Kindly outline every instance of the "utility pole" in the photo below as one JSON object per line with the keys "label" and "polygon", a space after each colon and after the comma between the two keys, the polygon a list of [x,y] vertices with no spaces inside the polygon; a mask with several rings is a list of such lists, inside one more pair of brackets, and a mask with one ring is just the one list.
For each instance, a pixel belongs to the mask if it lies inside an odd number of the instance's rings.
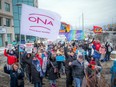
{"label": "utility pole", "polygon": [[82,11],[82,29],[85,34],[84,25],[84,13]]}

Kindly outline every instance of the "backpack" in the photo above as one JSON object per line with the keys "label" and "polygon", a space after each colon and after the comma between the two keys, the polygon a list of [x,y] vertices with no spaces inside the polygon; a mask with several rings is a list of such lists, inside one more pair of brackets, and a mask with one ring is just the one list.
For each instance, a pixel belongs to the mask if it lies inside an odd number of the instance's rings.
{"label": "backpack", "polygon": [[114,49],[110,46],[108,46],[108,52],[112,52],[113,50]]}

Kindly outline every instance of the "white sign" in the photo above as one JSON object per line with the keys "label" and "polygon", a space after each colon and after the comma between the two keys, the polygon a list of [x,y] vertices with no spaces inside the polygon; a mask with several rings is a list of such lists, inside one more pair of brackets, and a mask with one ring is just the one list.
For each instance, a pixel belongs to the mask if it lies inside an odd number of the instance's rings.
{"label": "white sign", "polygon": [[0,28],[0,33],[6,33],[6,29],[1,27]]}
{"label": "white sign", "polygon": [[7,47],[9,50],[13,49],[13,45],[12,44],[8,44]]}
{"label": "white sign", "polygon": [[33,45],[32,43],[26,43],[26,46],[25,51],[28,53],[32,53]]}
{"label": "white sign", "polygon": [[40,9],[33,7],[23,4],[22,7],[21,23],[21,34],[27,35],[36,36],[43,38],[48,38],[54,40],[58,37],[60,27],[61,23],[60,21],[61,17],[57,14],[53,12],[46,10]]}

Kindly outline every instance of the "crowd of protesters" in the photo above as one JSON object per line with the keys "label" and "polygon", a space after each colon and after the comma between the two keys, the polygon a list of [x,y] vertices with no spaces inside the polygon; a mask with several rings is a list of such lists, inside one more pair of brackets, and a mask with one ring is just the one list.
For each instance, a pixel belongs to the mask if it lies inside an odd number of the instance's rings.
{"label": "crowd of protesters", "polygon": [[[100,63],[106,61],[106,62],[110,60],[110,55],[113,50],[113,49],[110,43],[107,42],[103,44],[102,45],[98,39],[96,40],[93,39],[91,42],[86,40],[82,41],[73,41],[69,42],[67,41],[55,43],[51,43],[47,45],[46,45],[42,43],[34,43],[32,54],[25,51],[25,47],[22,51],[19,52],[19,46],[15,46],[14,49],[10,50],[6,50],[5,48],[4,54],[7,58],[7,63],[4,67],[4,72],[11,75],[10,76],[11,80],[10,81],[10,87],[24,87],[24,77],[27,77],[28,81],[33,84],[34,84],[34,87],[41,87],[45,84],[43,78],[47,78],[49,80],[50,86],[51,87],[58,87],[57,82],[56,80],[60,78],[61,78],[62,75],[66,75],[66,87],[100,87],[96,85],[99,83],[94,82],[94,79],[92,82],[88,79],[93,79],[93,75],[94,76],[97,78],[99,78],[102,71],[102,67]],[[116,87],[116,62],[114,62],[114,64],[111,69],[112,79],[111,78],[112,87]],[[63,58],[65,59],[63,60],[57,60],[58,57]],[[34,50],[36,47],[36,51]]]}

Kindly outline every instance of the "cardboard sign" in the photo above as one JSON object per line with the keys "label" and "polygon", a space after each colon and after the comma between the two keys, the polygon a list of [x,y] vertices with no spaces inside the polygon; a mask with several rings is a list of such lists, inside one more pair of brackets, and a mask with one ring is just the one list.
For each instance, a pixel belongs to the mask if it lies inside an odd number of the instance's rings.
{"label": "cardboard sign", "polygon": [[13,49],[13,45],[12,44],[8,44],[7,46],[8,50],[9,50]]}
{"label": "cardboard sign", "polygon": [[56,61],[65,61],[65,57],[63,56],[56,56]]}
{"label": "cardboard sign", "polygon": [[20,44],[19,47],[19,52],[23,52],[25,48],[25,44]]}
{"label": "cardboard sign", "polygon": [[25,51],[28,53],[32,53],[33,45],[32,43],[26,43],[26,46]]}

